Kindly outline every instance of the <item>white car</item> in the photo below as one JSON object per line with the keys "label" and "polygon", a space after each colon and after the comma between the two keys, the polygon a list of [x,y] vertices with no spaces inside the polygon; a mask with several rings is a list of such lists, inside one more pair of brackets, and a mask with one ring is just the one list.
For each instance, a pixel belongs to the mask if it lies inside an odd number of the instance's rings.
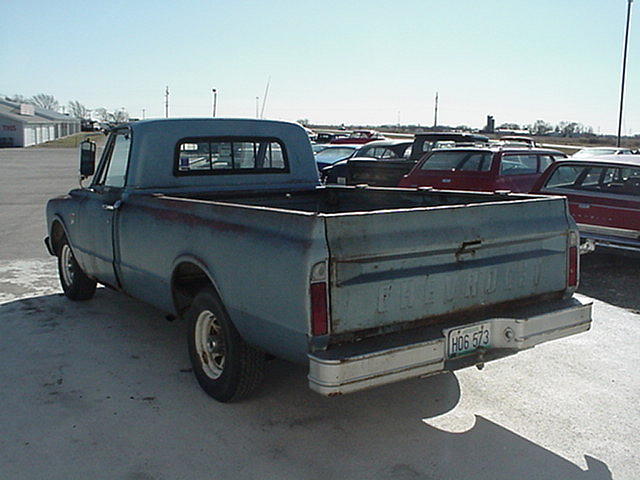
{"label": "white car", "polygon": [[626,155],[634,153],[630,149],[615,147],[590,147],[588,148],[583,148],[574,154],[573,154],[571,158],[588,158],[606,155]]}

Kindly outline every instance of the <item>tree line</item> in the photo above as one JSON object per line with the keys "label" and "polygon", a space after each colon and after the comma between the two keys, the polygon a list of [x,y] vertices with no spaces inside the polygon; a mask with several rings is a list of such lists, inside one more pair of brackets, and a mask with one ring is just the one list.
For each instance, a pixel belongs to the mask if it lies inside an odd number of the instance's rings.
{"label": "tree line", "polygon": [[53,95],[41,93],[28,97],[18,94],[10,96],[4,96],[5,99],[12,102],[30,104],[43,109],[68,114],[73,117],[85,120],[90,120],[92,116],[101,122],[122,123],[129,121],[129,115],[125,108],[110,110],[102,107],[94,109],[89,109],[79,101],[75,100],[69,101],[66,105],[62,105],[57,101]]}
{"label": "tree line", "polygon": [[566,137],[570,137],[582,135],[593,135],[593,128],[577,122],[561,121],[556,126],[543,120],[536,120],[533,124],[525,125],[521,125],[513,123],[504,123],[497,127],[499,129],[522,130],[527,130],[534,135],[552,135]]}

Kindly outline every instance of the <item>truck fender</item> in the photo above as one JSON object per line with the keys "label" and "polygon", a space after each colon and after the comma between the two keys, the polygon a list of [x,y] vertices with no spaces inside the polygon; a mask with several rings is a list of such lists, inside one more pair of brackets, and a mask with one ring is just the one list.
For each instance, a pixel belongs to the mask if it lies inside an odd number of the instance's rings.
{"label": "truck fender", "polygon": [[55,255],[57,251],[57,243],[60,239],[54,237],[54,228],[57,222],[62,229],[64,237],[66,237],[68,242],[72,249],[74,248],[74,243],[69,234],[68,229],[61,215],[56,213],[52,217],[49,228],[49,237],[48,244]]}
{"label": "truck fender", "polygon": [[206,278],[202,283],[212,286],[224,306],[224,301],[220,293],[218,283],[215,279],[206,263],[197,257],[191,254],[181,254],[173,261],[171,269],[171,283],[170,287],[173,298],[175,313],[180,316],[188,309],[190,302],[204,285],[196,285],[189,293],[185,295],[180,291],[178,283],[178,271],[181,265],[194,265]]}

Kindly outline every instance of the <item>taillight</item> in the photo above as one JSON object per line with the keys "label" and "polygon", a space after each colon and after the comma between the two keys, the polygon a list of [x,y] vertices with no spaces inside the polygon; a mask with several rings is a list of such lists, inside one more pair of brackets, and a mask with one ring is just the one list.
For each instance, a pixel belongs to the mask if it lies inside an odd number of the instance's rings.
{"label": "taillight", "polygon": [[310,292],[311,300],[311,331],[313,336],[325,335],[329,333],[329,317],[327,295],[327,270],[325,262],[321,262],[314,265],[312,269],[311,276]]}
{"label": "taillight", "polygon": [[567,280],[567,287],[577,287],[579,279],[579,251],[578,253],[579,237],[578,232],[574,231],[569,232],[568,251]]}

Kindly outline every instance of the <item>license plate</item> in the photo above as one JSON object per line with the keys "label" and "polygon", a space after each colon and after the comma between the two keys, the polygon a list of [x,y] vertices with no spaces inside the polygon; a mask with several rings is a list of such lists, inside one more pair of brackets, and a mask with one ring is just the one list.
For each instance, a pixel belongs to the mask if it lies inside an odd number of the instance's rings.
{"label": "license plate", "polygon": [[475,351],[479,348],[489,346],[491,336],[489,324],[482,324],[468,327],[450,330],[448,334],[448,358],[451,358]]}

